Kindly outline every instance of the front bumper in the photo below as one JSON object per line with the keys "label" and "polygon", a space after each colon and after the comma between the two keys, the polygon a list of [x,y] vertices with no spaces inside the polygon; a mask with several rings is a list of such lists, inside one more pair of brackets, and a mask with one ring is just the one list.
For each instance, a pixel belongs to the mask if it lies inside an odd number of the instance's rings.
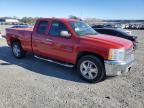
{"label": "front bumper", "polygon": [[106,75],[109,76],[114,76],[123,74],[129,72],[134,63],[134,58],[129,59],[131,60],[123,61],[117,61],[105,60],[104,63],[105,61],[105,65]]}

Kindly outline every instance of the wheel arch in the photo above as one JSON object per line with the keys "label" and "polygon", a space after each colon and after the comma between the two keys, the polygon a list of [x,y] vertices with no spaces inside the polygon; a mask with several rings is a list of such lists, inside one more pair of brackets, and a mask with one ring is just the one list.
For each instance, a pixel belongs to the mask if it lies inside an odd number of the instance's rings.
{"label": "wheel arch", "polygon": [[83,79],[91,83],[99,82],[105,80],[106,76],[106,74],[104,62],[104,58],[100,55],[95,53],[87,52],[80,52],[77,57],[77,65],[76,66],[77,72],[81,73],[80,70],[80,66],[81,62],[85,59],[82,58],[83,56],[85,58],[85,56],[87,60],[88,57],[91,57],[94,61],[95,59],[98,64],[100,70],[97,78],[96,79],[88,80],[90,79],[86,79],[81,75],[83,74],[80,74]]}
{"label": "wheel arch", "polygon": [[95,53],[84,51],[80,52],[77,54],[76,65],[77,63],[81,57],[88,55],[96,56],[97,57],[104,63],[104,58],[100,55]]}
{"label": "wheel arch", "polygon": [[12,47],[12,43],[17,42],[19,42],[21,45],[21,41],[19,39],[12,37],[10,39],[10,44]]}

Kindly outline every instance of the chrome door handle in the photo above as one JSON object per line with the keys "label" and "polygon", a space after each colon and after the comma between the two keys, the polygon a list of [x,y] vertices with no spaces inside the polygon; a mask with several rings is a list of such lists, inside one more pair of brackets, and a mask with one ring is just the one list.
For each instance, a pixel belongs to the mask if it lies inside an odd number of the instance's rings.
{"label": "chrome door handle", "polygon": [[50,39],[46,39],[46,41],[50,42],[54,41]]}
{"label": "chrome door handle", "polygon": [[53,40],[49,39],[46,39],[46,44],[52,45],[53,44]]}

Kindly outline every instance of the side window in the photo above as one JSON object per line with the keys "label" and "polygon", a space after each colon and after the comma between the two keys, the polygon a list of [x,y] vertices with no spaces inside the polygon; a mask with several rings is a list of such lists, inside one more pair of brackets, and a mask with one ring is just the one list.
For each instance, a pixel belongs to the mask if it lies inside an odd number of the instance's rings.
{"label": "side window", "polygon": [[49,30],[49,35],[56,36],[60,36],[60,32],[63,31],[68,31],[67,27],[64,25],[65,24],[59,21],[53,21],[51,27],[50,32]]}
{"label": "side window", "polygon": [[102,34],[106,34],[105,30],[97,29],[99,30],[95,30],[98,32]]}
{"label": "side window", "polygon": [[110,30],[111,34],[112,35],[117,36],[117,32],[112,30]]}
{"label": "side window", "polygon": [[126,35],[121,32],[117,31],[116,32],[117,36],[122,37]]}
{"label": "side window", "polygon": [[48,21],[40,21],[38,25],[37,33],[45,33],[46,30],[48,26]]}
{"label": "side window", "polygon": [[114,31],[110,30],[105,30],[105,34],[112,35],[116,34],[115,33]]}

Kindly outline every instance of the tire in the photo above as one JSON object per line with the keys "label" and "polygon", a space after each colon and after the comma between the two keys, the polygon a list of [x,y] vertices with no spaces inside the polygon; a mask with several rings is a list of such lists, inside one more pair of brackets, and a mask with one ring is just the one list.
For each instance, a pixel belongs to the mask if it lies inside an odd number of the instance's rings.
{"label": "tire", "polygon": [[15,58],[19,59],[24,57],[25,56],[25,52],[22,48],[20,42],[13,42],[12,45],[12,51]]}
{"label": "tire", "polygon": [[86,55],[88,56],[81,57],[77,64],[77,71],[80,75],[82,79],[90,83],[95,83],[99,82],[103,80],[105,80],[106,75],[105,72],[105,68],[103,63],[102,60],[101,61],[98,57],[91,55]]}

